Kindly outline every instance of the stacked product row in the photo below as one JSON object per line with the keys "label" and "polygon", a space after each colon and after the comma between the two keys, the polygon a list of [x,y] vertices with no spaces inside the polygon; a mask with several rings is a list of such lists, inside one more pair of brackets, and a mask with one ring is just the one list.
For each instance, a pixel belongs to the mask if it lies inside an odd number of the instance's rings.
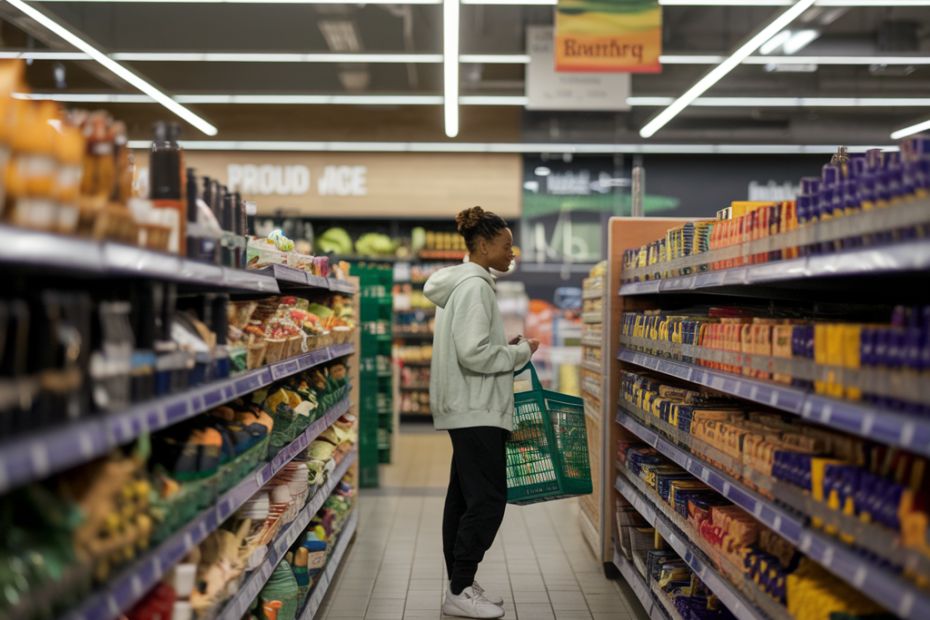
{"label": "stacked product row", "polygon": [[[323,432],[293,461],[283,458],[314,423],[339,408],[349,389],[346,363],[343,359],[293,376],[151,435],[102,457],[45,480],[16,489],[4,498],[4,505],[14,508],[3,515],[9,535],[0,552],[10,570],[0,574],[5,597],[0,602],[0,616],[12,618],[54,618],[63,612],[76,609],[94,587],[104,587],[124,565],[160,552],[158,547],[206,513],[213,513],[220,497],[245,484],[252,484],[255,471],[276,468],[276,472],[238,514],[187,556],[197,569],[180,569],[197,574],[196,587],[187,589],[189,601],[179,619],[199,617],[228,597],[230,583],[235,583],[290,516],[296,513],[324,480],[334,458],[341,459],[354,445],[354,417],[345,416]],[[273,460],[282,466],[262,465]]]}
{"label": "stacked product row", "polygon": [[152,281],[133,281],[118,288],[102,291],[40,290],[0,301],[0,339],[7,344],[0,353],[0,380],[6,388],[0,406],[0,438],[91,416],[95,413],[121,411],[134,404],[181,392],[250,369],[347,340],[352,329],[351,309],[343,298],[335,295],[316,305],[293,297],[271,297],[251,302],[230,302],[227,295],[179,297],[174,284]]}
{"label": "stacked product row", "polygon": [[[743,402],[708,390],[692,390],[676,382],[646,373],[622,372],[621,408],[644,424],[652,426],[673,441],[684,444],[695,455],[763,495],[776,498],[802,513],[807,512],[807,504],[794,498],[804,495],[818,504],[813,515],[807,514],[813,525],[859,549],[865,555],[924,584],[930,578],[925,568],[930,557],[930,547],[927,543],[927,525],[930,520],[926,504],[925,460],[910,453],[818,427],[778,413],[754,411]],[[923,562],[907,562],[910,566],[900,564],[894,549],[876,549],[846,524],[857,521],[869,529],[863,530],[876,539],[896,540],[896,546],[923,556]],[[829,519],[830,511],[853,520]],[[825,526],[822,516],[827,513],[830,524]],[[797,493],[784,493],[786,485]]]}
{"label": "stacked product row", "polygon": [[[269,499],[261,496],[208,538],[173,569],[173,574],[154,589],[126,615],[127,620],[154,620],[158,618],[201,618],[223,612],[224,599],[235,596],[246,573],[229,574],[264,551],[264,547],[274,540],[274,533],[286,527],[291,521],[282,516],[271,520],[263,515],[268,512]],[[242,620],[295,620],[319,581],[355,502],[355,489],[347,474],[336,486],[273,572],[254,601],[250,601]],[[210,593],[201,592],[201,583],[205,583]],[[254,548],[251,556],[245,555]]]}
{"label": "stacked product row", "polygon": [[666,542],[635,511],[617,503],[617,530],[619,534],[619,549],[645,580],[646,585],[658,599],[664,608],[666,616],[676,620],[735,620],[733,615],[706,586],[676,551],[667,547]]}
{"label": "stacked product row", "polygon": [[[625,250],[623,255],[624,283],[667,278],[833,252],[851,248],[880,245],[922,238],[926,232],[927,216],[915,203],[930,196],[930,138],[919,136],[902,141],[899,153],[874,149],[862,154],[849,155],[842,148],[829,164],[824,165],[820,176],[800,179],[801,193],[794,202],[737,202],[719,212],[716,221],[691,222],[669,230],[665,236],[637,249]],[[881,217],[885,209],[913,208],[914,218],[898,213],[902,221]]]}
{"label": "stacked product row", "polygon": [[126,125],[103,111],[64,111],[51,101],[33,101],[21,94],[30,92],[24,81],[24,60],[4,60],[0,66],[0,165],[5,173],[0,176],[0,221],[17,227],[102,240],[110,240],[187,257],[195,260],[237,269],[275,264],[285,264],[326,278],[339,269],[330,267],[328,257],[313,257],[311,247],[295,248],[293,242],[279,237],[248,241],[248,215],[254,214],[256,206],[214,179],[197,177],[194,169],[185,167],[184,152],[180,145],[181,124],[156,122],[145,176],[145,162],[140,163],[128,144]]}
{"label": "stacked product row", "polygon": [[868,322],[858,322],[851,317],[840,320],[800,315],[791,309],[778,313],[746,307],[712,307],[696,310],[685,315],[660,311],[623,314],[620,341],[626,348],[737,374],[794,386],[832,397],[865,402],[891,410],[926,416],[930,411],[930,308],[899,306],[883,317],[880,310],[869,313],[876,317]]}
{"label": "stacked product row", "polygon": [[[879,617],[883,610],[868,598],[805,557],[792,545],[703,482],[667,459],[650,446],[637,442],[621,442],[618,446],[618,466],[627,478],[634,481],[647,500],[668,516],[677,528],[701,549],[719,571],[757,605],[765,605],[760,599],[765,595],[780,605],[796,620],[829,620],[837,614],[844,614],[848,617]],[[638,530],[630,536],[642,536],[642,531]]]}

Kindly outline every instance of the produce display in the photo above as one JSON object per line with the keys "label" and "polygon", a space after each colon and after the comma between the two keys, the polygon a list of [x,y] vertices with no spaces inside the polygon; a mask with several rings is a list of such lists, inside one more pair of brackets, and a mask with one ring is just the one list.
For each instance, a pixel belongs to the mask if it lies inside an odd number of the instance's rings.
{"label": "produce display", "polygon": [[314,517],[305,531],[288,550],[283,560],[278,566],[243,620],[297,620],[321,578],[355,503],[356,490],[348,474],[338,485]]}
{"label": "produce display", "polygon": [[[2,514],[8,535],[0,545],[0,557],[8,570],[0,572],[0,617],[50,619],[74,608],[94,587],[116,575],[121,567],[162,542],[216,503],[219,496],[249,477],[337,403],[349,391],[345,361],[314,368],[139,440],[135,444],[40,482],[19,488],[4,496],[3,505],[17,509]],[[345,415],[251,500],[268,504],[265,529],[274,529],[292,506],[301,507],[309,494],[321,483],[332,459],[340,460],[354,442],[354,418]],[[252,527],[235,516],[205,540],[190,561],[199,565],[197,584],[190,595],[191,607],[199,613],[227,596],[227,583],[243,574],[254,549],[270,535],[248,537]]]}
{"label": "produce display", "polygon": [[350,266],[344,262],[331,264],[329,256],[313,256],[301,250],[309,250],[309,244],[300,244],[306,248],[297,246],[279,230],[274,230],[264,239],[250,237],[248,241],[248,252],[246,268],[251,269],[258,269],[274,265],[282,265],[302,270],[315,276],[326,277],[331,277],[341,280],[346,280],[350,272]]}
{"label": "produce display", "polygon": [[242,301],[230,302],[227,307],[229,327],[228,350],[232,372],[246,371],[320,348],[347,343],[355,326],[350,300],[336,294],[328,300],[325,305],[292,296],[278,296],[256,301]]}

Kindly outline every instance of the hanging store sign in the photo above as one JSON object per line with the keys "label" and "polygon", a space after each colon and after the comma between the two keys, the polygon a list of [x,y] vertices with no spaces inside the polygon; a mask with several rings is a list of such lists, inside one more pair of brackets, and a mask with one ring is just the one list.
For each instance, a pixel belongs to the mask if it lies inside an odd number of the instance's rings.
{"label": "hanging store sign", "polygon": [[557,71],[592,72],[661,73],[660,55],[662,48],[662,11],[658,0],[558,0],[555,22],[555,65]]}
{"label": "hanging store sign", "polygon": [[[200,151],[190,150],[184,153],[185,165],[194,168],[198,176],[207,176],[241,194],[243,198],[256,203],[258,215],[266,215],[281,212],[287,215],[340,215],[348,217],[454,217],[460,210],[477,205],[507,218],[519,215],[522,160],[520,154],[474,153],[331,153],[297,152]],[[140,149],[134,152],[136,166],[140,173],[148,167],[148,151]]]}
{"label": "hanging store sign", "polygon": [[530,26],[527,30],[527,51],[530,58],[526,82],[527,110],[581,110],[624,111],[630,109],[627,100],[631,91],[631,75],[624,73],[577,73],[555,72],[554,29],[550,26]]}

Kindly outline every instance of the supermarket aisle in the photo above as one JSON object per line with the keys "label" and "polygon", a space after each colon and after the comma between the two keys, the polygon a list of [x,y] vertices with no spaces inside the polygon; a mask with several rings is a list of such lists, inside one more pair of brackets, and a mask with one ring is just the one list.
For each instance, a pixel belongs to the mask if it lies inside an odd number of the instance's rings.
{"label": "supermarket aisle", "polygon": [[[442,510],[452,447],[446,433],[401,434],[395,454],[396,463],[382,470],[382,489],[362,493],[360,531],[320,616],[321,620],[440,620],[442,595],[446,587],[440,535]],[[525,620],[645,620],[645,613],[624,581],[608,581],[579,532],[577,501],[566,500],[525,507],[508,507],[501,533],[479,569],[478,580],[485,588],[505,598],[505,618]]]}

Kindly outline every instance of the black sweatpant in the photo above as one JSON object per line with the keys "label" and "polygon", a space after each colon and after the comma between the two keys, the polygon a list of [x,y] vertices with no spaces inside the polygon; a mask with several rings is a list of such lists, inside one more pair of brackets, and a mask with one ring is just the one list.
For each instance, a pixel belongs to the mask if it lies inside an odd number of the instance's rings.
{"label": "black sweatpant", "polygon": [[472,585],[479,564],[492,544],[503,520],[507,499],[505,442],[509,431],[494,427],[475,427],[449,430],[454,449],[450,477],[443,515],[443,551],[453,594],[460,594],[463,589]]}

